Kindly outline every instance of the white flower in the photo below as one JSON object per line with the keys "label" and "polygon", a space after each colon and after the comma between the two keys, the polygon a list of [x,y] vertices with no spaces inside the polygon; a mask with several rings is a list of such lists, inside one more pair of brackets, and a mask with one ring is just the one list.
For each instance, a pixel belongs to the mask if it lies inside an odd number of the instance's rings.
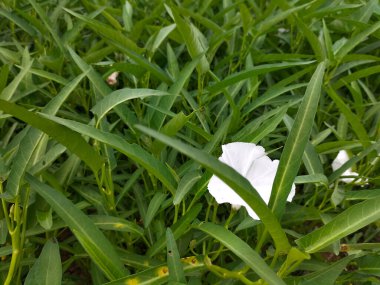
{"label": "white flower", "polygon": [[[332,167],[333,171],[336,171],[338,169],[349,160],[349,156],[346,150],[340,150],[337,156],[332,163]],[[346,183],[350,183],[354,181],[359,174],[357,172],[353,172],[352,169],[353,168],[350,168],[343,172],[342,176],[351,176],[353,177],[342,178],[339,180]],[[355,184],[360,184],[363,182],[362,179],[359,179],[355,181]],[[367,181],[366,179],[365,182]]]}
{"label": "white flower", "polygon": [[[265,154],[265,149],[252,143],[236,142],[222,146],[223,153],[219,160],[233,168],[240,174],[245,177],[258,192],[265,202],[268,203],[270,198],[272,187],[277,170],[279,162],[278,160],[272,160]],[[259,220],[259,218],[251,207],[249,207],[247,203],[217,176],[213,175],[210,180],[208,185],[208,189],[211,194],[219,204],[224,203],[230,203],[234,209],[238,209],[242,206],[244,206],[251,218]],[[293,184],[292,188],[287,200],[291,201],[295,194],[295,185]]]}

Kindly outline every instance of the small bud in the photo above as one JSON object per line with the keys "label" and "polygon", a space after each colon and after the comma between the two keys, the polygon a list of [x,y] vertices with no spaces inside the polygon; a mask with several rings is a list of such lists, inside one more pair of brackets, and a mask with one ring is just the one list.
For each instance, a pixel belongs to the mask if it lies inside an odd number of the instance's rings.
{"label": "small bud", "polygon": [[111,86],[115,85],[116,83],[117,85],[118,80],[117,82],[117,78],[119,74],[119,72],[112,72],[114,73],[110,74],[106,80],[107,84]]}

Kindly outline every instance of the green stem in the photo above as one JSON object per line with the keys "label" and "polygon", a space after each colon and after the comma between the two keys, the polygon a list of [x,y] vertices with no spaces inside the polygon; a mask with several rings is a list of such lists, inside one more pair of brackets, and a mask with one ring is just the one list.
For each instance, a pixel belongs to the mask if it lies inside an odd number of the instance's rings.
{"label": "green stem", "polygon": [[251,281],[244,276],[241,271],[235,272],[237,271],[231,271],[221,267],[212,264],[210,258],[207,256],[205,256],[204,262],[208,270],[209,270],[220,277],[224,279],[236,279],[240,280],[243,283],[249,285],[253,285],[257,283]]}
{"label": "green stem", "polygon": [[[20,253],[20,217],[19,200],[19,196],[15,197],[15,202],[12,206],[10,212],[12,213],[13,211],[13,218],[12,220],[16,221],[16,225],[14,228],[11,222],[11,228],[8,228],[10,236],[11,236],[12,248],[12,255],[9,270],[6,278],[4,282],[4,285],[10,285],[17,269]],[[3,201],[3,208],[4,206],[4,199]]]}

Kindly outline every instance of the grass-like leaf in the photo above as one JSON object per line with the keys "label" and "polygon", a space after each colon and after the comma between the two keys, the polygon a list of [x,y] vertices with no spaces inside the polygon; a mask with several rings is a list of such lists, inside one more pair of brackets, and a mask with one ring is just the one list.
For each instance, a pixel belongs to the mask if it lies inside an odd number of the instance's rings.
{"label": "grass-like leaf", "polygon": [[52,121],[68,128],[74,131],[90,137],[108,145],[126,155],[144,167],[161,181],[167,187],[174,192],[175,190],[176,181],[173,175],[164,164],[145,151],[143,148],[136,144],[129,144],[125,139],[120,136],[100,130],[90,126],[81,123],[52,116],[46,116]]}
{"label": "grass-like leaf", "polygon": [[69,200],[61,193],[59,192],[30,175],[26,175],[26,179],[33,189],[46,200],[53,209],[67,224],[76,236],[85,250],[104,273],[107,277],[111,280],[125,276],[127,273],[118,255],[110,242],[97,227],[96,227],[91,219],[82,212]]}
{"label": "grass-like leaf", "polygon": [[309,234],[297,240],[296,243],[307,252],[310,253],[316,252],[322,249],[343,237],[344,237],[379,219],[380,219],[380,196],[370,200],[366,200],[351,207],[341,213],[325,225]]}
{"label": "grass-like leaf", "polygon": [[238,237],[228,230],[221,226],[210,223],[202,223],[194,227],[203,231],[212,236],[218,240],[235,254],[242,260],[264,280],[270,284],[285,284],[267,264],[261,256],[251,248],[248,244],[243,241]]}
{"label": "grass-like leaf", "polygon": [[[39,115],[29,111],[22,107],[4,100],[0,100],[0,109],[9,114],[10,114],[34,127],[39,129],[65,146],[82,160],[95,172],[99,170],[103,164],[103,160],[100,156],[81,136],[81,135],[69,129]],[[17,193],[11,192],[7,194],[13,196]],[[12,189],[16,190],[18,189],[14,188]]]}
{"label": "grass-like leaf", "polygon": [[298,172],[304,151],[310,135],[318,105],[324,73],[325,65],[324,63],[320,63],[313,75],[307,88],[302,102],[300,106],[296,117],[286,142],[284,148],[273,185],[271,196],[269,204],[274,214],[278,217],[282,216],[285,206],[286,200],[290,192],[294,180]]}
{"label": "grass-like leaf", "polygon": [[[117,280],[104,284],[105,285],[114,285],[137,284],[151,285],[162,284],[167,284],[169,280],[169,267],[165,264],[155,266],[148,269],[140,272],[121,279]],[[188,275],[195,274],[198,272],[200,272],[206,268],[202,256],[190,256],[185,258],[181,259],[181,263],[183,266],[184,275]]]}
{"label": "grass-like leaf", "polygon": [[305,62],[286,62],[271,64],[266,64],[253,67],[248,70],[242,71],[234,74],[227,77],[223,80],[214,84],[215,85],[208,86],[206,90],[212,93],[216,93],[221,91],[225,88],[237,83],[242,80],[250,78],[253,76],[270,72],[296,66],[305,65],[313,63],[313,61],[307,61]]}
{"label": "grass-like leaf", "polygon": [[167,261],[169,272],[169,282],[177,282],[181,283],[186,284],[186,281],[183,269],[183,265],[180,261],[180,257],[174,236],[169,227],[166,232],[167,248]]}
{"label": "grass-like leaf", "polygon": [[38,258],[29,272],[25,280],[25,285],[60,285],[62,280],[62,267],[60,255],[59,246],[56,241],[48,240],[45,244]]}
{"label": "grass-like leaf", "polygon": [[[171,225],[171,230],[175,239],[177,239],[182,235],[188,231],[190,225],[195,219],[201,210],[202,206],[198,204],[193,207],[172,226]],[[165,248],[166,244],[166,236],[165,234],[159,238],[149,249],[147,252],[147,256],[151,257],[155,255]]]}
{"label": "grass-like leaf", "polygon": [[91,110],[97,117],[98,121],[102,119],[106,114],[108,112],[116,106],[128,100],[139,98],[141,99],[152,96],[166,96],[171,95],[170,93],[157,90],[147,89],[138,89],[125,88],[114,91],[110,94],[97,103]]}

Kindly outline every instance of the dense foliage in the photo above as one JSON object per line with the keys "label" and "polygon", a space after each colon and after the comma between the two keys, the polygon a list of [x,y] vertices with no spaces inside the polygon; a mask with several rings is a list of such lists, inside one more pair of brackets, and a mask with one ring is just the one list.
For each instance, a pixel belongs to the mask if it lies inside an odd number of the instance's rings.
{"label": "dense foliage", "polygon": [[[0,182],[2,208],[0,215],[0,284],[246,284],[380,284],[380,161],[380,4],[378,0],[296,1],[275,0],[135,1],[77,0],[71,1],[5,0],[0,3]],[[218,160],[222,145],[231,142],[249,142],[262,145],[271,158],[280,160],[268,208],[246,178]],[[218,205],[207,190],[207,184],[214,173],[236,191],[261,219],[253,220],[243,208],[235,212],[229,204]],[[350,160],[333,170],[330,164],[341,150],[346,150]],[[289,204],[286,200],[294,182],[297,194]],[[344,173],[356,173],[349,179],[343,180]]]}

